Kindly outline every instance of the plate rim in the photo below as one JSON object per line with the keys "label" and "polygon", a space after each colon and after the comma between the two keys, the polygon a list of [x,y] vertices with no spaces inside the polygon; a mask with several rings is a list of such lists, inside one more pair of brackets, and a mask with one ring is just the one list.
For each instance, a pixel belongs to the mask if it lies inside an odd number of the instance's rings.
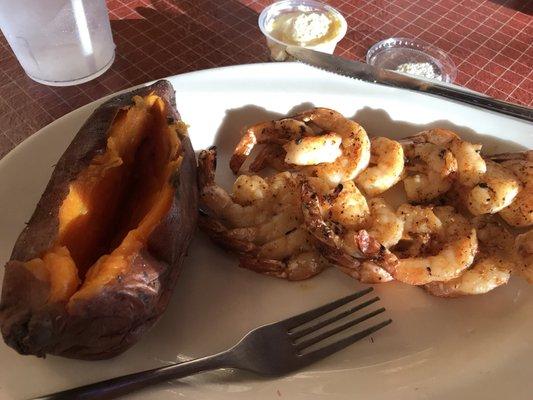
{"label": "plate rim", "polygon": [[[42,130],[48,130],[54,128],[54,124],[59,124],[66,119],[71,118],[73,113],[84,112],[86,108],[94,107],[107,98],[129,90],[132,88],[128,88],[102,97],[74,110],[73,110],[43,127],[22,142],[6,155],[0,162],[0,170],[3,166],[2,161],[7,159],[7,163],[12,156],[8,158],[8,157],[14,150],[19,149],[18,151],[24,151],[24,147],[31,143],[31,139],[39,137],[43,134]],[[203,74],[207,74],[213,71],[220,71],[229,69],[233,69],[252,66],[261,68],[266,66],[270,67],[273,63],[264,63],[260,64],[248,64],[207,69],[205,70],[195,71],[183,74],[173,75],[163,79],[173,79]],[[149,82],[140,84],[133,88],[140,87],[149,84]],[[497,116],[507,120],[512,118],[501,115]],[[348,81],[352,82],[351,78],[344,78]],[[473,108],[466,105],[459,105],[468,108]],[[290,63],[296,65],[303,65],[298,63]],[[282,64],[287,66],[287,63]],[[445,388],[449,389],[451,388],[447,387]],[[2,393],[0,390],[0,396]]]}

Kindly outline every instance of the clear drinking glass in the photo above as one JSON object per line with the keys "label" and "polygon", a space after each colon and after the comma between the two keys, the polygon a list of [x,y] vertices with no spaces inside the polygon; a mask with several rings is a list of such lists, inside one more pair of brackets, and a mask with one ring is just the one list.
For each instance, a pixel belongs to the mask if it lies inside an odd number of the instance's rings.
{"label": "clear drinking glass", "polygon": [[105,0],[0,0],[0,27],[22,67],[31,79],[44,84],[56,86],[74,85],[88,81],[100,75],[110,67],[114,59],[114,44]]}

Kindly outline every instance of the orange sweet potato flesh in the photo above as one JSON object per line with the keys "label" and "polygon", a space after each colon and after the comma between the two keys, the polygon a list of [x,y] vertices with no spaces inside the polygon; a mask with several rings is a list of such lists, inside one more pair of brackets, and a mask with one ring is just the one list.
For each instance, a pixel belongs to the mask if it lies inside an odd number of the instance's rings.
{"label": "orange sweet potato flesh", "polygon": [[10,262],[6,265],[0,310],[2,333],[7,343],[21,353],[42,356],[48,353],[77,358],[96,359],[111,357],[127,349],[152,325],[166,307],[196,223],[195,159],[188,137],[183,134],[183,126],[175,109],[173,90],[168,82],[160,81],[153,85],[108,101],[92,115],[61,158],[30,222],[17,241]]}

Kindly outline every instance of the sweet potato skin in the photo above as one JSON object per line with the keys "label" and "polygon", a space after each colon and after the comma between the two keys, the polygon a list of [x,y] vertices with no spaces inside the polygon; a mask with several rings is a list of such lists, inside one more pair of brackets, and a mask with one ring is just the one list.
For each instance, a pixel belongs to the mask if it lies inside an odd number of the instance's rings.
{"label": "sweet potato skin", "polygon": [[113,98],[101,105],[87,120],[58,162],[47,186],[29,222],[16,242],[10,260],[6,265],[0,305],[0,319],[2,334],[6,343],[22,354],[31,354],[39,356],[50,354],[89,360],[110,358],[123,352],[135,343],[154,323],[166,308],[196,226],[197,212],[196,159],[189,138],[180,136],[183,160],[172,180],[175,190],[170,209],[151,234],[146,244],[132,259],[127,273],[106,284],[101,292],[90,298],[77,300],[68,310],[65,303],[46,304],[50,288],[47,282],[38,279],[20,264],[38,256],[54,243],[59,227],[59,209],[69,190],[69,183],[89,165],[94,156],[105,151],[108,131],[115,117],[120,109],[131,105],[133,96],[144,96],[154,92],[167,103],[167,120],[180,120],[175,107],[174,91],[169,81],[159,81],[151,85]]}

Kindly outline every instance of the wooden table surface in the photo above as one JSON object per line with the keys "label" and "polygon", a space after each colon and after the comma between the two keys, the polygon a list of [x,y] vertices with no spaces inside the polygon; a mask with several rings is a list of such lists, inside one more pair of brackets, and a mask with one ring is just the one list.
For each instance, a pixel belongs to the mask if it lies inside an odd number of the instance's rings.
{"label": "wooden table surface", "polygon": [[[26,138],[47,124],[74,109],[110,93],[141,83],[171,75],[202,69],[229,65],[269,61],[268,51],[257,25],[258,12],[273,1],[263,0],[107,0],[116,49],[116,60],[110,69],[97,79],[81,85],[61,88],[45,86],[34,82],[25,75],[4,38],[0,34],[0,159]],[[369,47],[378,41],[393,36],[420,38],[441,48],[450,55],[458,68],[456,83],[501,99],[533,106],[533,0],[329,0],[345,17],[348,23],[348,34],[338,45],[336,53],[347,58],[363,60]]]}

